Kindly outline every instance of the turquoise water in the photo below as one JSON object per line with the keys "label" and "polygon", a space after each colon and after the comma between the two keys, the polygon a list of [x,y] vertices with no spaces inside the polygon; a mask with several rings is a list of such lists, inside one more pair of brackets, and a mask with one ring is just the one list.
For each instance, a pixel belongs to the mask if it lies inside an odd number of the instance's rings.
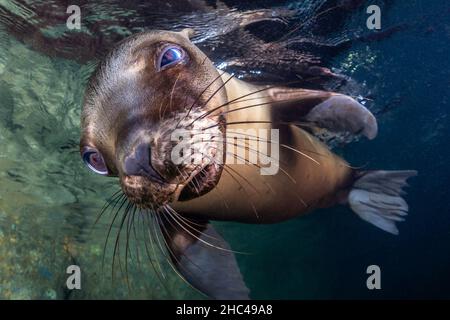
{"label": "turquoise water", "polygon": [[[364,5],[350,12],[330,32],[322,21],[307,24],[289,37],[303,36],[319,40],[328,45],[340,45],[339,50],[330,50],[325,46],[316,46],[310,51],[323,57],[321,64],[352,80],[341,88],[331,81],[319,85],[354,95],[368,97],[366,105],[377,114],[381,133],[374,141],[361,140],[334,148],[354,165],[378,169],[417,169],[420,176],[411,180],[407,198],[410,208],[408,220],[400,225],[400,235],[395,237],[380,231],[357,218],[348,208],[340,207],[317,211],[308,216],[281,224],[265,226],[218,223],[217,227],[235,250],[251,252],[249,256],[238,256],[239,265],[254,298],[296,299],[333,298],[449,298],[450,207],[447,200],[450,173],[448,163],[450,63],[449,54],[450,26],[448,1],[416,1],[380,2],[383,28],[401,26],[397,32],[377,40],[346,41],[366,33]],[[4,18],[10,12],[36,23],[24,7],[34,8],[33,3],[0,1],[0,144],[0,299],[177,298],[200,298],[163,263],[164,287],[147,261],[143,236],[139,233],[130,240],[131,254],[125,271],[125,240],[121,238],[121,263],[115,262],[115,278],[111,277],[112,253],[117,227],[113,228],[111,242],[107,245],[104,268],[102,261],[105,240],[112,216],[107,216],[94,226],[94,222],[104,203],[118,188],[117,180],[99,177],[84,168],[78,153],[79,123],[84,87],[95,65],[97,52],[88,55],[89,48],[75,41],[75,36],[51,47],[40,46],[36,30],[12,28]],[[167,11],[147,11],[136,2],[126,10],[101,5],[91,10],[86,19],[113,21],[98,28],[107,35],[95,48],[100,52],[124,36],[148,27],[166,27],[169,22],[178,21],[177,27],[191,26],[200,31],[195,41],[219,64],[228,61],[228,68],[244,78],[260,81],[291,81],[293,66],[261,65],[237,67],[230,63],[253,55],[237,45],[242,27],[225,21],[238,21],[245,11],[254,8],[244,2],[234,8],[229,0],[229,7],[197,9],[186,14],[179,9],[170,11],[169,21],[157,20]],[[277,2],[283,9],[296,11],[298,15],[291,16],[288,24],[268,21],[246,27],[251,41],[271,36],[277,38],[328,7],[335,5],[336,1]],[[82,268],[82,290],[65,290],[66,266],[76,264]],[[366,266],[378,264],[382,271],[382,290],[370,291],[366,288]],[[54,39],[64,38],[52,24],[61,25],[61,20],[46,18],[47,24],[39,27]],[[278,6],[273,1],[257,1],[257,7],[272,8]],[[292,50],[300,54],[305,47],[290,44]],[[133,15],[140,17],[134,24],[123,22]],[[126,19],[115,22],[110,16]]]}

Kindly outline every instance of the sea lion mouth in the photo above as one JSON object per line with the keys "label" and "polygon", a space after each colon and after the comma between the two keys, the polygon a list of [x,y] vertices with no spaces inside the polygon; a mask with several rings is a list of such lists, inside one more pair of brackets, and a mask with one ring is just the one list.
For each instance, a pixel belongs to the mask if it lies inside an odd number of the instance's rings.
{"label": "sea lion mouth", "polygon": [[[122,168],[121,180],[122,188],[129,200],[140,207],[157,208],[172,203],[194,199],[209,192],[218,184],[222,171],[225,151],[224,146],[222,128],[216,119],[207,119],[196,122],[192,128],[184,129],[188,124],[204,113],[200,110],[191,112],[191,116],[187,117],[182,114],[176,114],[160,121],[158,128],[150,133],[139,129],[132,132],[134,139],[122,140],[122,145],[131,146],[120,150],[131,150],[118,157]],[[155,179],[156,173],[162,178]],[[212,127],[204,131],[204,127]],[[176,129],[179,122],[180,129]]]}
{"label": "sea lion mouth", "polygon": [[122,189],[127,198],[138,207],[154,209],[178,201],[185,201],[193,199],[203,195],[212,190],[217,184],[220,178],[222,170],[220,166],[215,163],[208,163],[190,172],[188,179],[182,182],[167,182],[159,183],[149,179],[144,176],[126,176],[121,179],[121,183]]}
{"label": "sea lion mouth", "polygon": [[125,194],[129,201],[141,208],[152,208],[164,205],[171,202],[176,193],[177,188],[177,184],[160,183],[156,183],[145,177],[139,176],[126,176],[121,179],[121,185],[123,193]]}
{"label": "sea lion mouth", "polygon": [[178,197],[178,201],[185,201],[190,200],[205,194],[212,190],[216,186],[219,179],[220,173],[216,165],[217,164],[207,164],[202,168],[194,172],[188,182],[184,186],[181,191]]}

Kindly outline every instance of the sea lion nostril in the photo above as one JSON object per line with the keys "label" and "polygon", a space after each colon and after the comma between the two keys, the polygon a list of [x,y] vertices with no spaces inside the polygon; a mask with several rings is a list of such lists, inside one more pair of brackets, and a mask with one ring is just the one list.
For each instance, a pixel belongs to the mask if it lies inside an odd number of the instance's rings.
{"label": "sea lion nostril", "polygon": [[150,144],[146,143],[142,143],[136,147],[133,153],[125,157],[123,167],[125,175],[130,176],[141,176],[149,178],[151,180],[161,183],[165,182],[162,176],[155,170],[151,163],[151,149]]}

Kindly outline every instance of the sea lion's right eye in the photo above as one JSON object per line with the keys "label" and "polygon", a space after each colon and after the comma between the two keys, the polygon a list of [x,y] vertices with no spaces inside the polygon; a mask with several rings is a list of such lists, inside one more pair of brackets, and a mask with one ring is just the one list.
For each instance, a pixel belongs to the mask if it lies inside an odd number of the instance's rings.
{"label": "sea lion's right eye", "polygon": [[185,56],[185,52],[180,47],[176,46],[170,46],[166,48],[165,48],[160,57],[157,64],[159,71],[160,71],[169,67],[177,64],[183,60]]}
{"label": "sea lion's right eye", "polygon": [[98,174],[104,175],[108,175],[108,170],[103,157],[99,151],[93,148],[84,148],[82,154],[82,158],[87,167],[94,172]]}

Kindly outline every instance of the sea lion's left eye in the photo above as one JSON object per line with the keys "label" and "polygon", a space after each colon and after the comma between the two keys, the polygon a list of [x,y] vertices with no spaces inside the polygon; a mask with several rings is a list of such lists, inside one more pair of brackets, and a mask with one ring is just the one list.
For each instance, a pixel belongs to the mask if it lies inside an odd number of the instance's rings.
{"label": "sea lion's left eye", "polygon": [[158,64],[159,70],[162,70],[178,63],[184,59],[185,55],[184,50],[179,47],[175,46],[171,46],[164,49],[159,59],[159,63]]}
{"label": "sea lion's left eye", "polygon": [[82,158],[87,167],[94,172],[98,174],[104,175],[108,175],[108,170],[102,155],[101,154],[98,150],[91,148],[84,148],[82,152]]}

